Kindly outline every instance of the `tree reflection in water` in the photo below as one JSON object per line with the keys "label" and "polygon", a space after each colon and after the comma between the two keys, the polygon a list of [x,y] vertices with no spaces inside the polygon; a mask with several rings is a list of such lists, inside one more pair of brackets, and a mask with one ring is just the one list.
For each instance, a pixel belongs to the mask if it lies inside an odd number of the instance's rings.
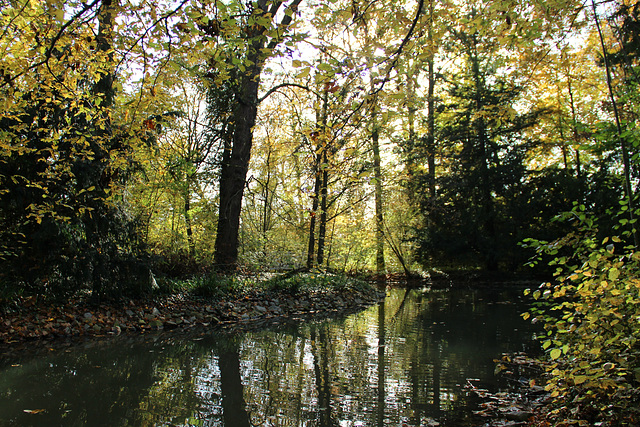
{"label": "tree reflection in water", "polygon": [[[349,317],[317,323],[297,322],[271,330],[230,335],[218,332],[187,338],[169,334],[143,339],[125,338],[75,347],[38,358],[23,357],[0,361],[0,425],[100,425],[119,426],[176,425],[244,427],[249,426],[373,426],[396,425],[421,426],[436,421],[443,425],[466,425],[470,412],[463,387],[468,378],[477,378],[482,386],[495,388],[493,359],[506,351],[521,351],[532,335],[518,315],[523,309],[516,304],[504,304],[520,294],[518,290],[505,294],[449,291],[391,290],[384,303]],[[23,411],[45,409],[35,414]]]}

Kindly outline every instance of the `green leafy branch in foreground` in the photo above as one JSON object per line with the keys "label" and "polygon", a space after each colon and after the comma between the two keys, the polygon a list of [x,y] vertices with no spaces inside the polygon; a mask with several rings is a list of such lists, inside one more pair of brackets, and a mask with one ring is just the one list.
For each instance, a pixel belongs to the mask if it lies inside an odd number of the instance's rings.
{"label": "green leafy branch in foreground", "polygon": [[615,237],[598,238],[597,222],[584,212],[584,208],[576,207],[572,212],[564,215],[564,219],[570,216],[579,220],[578,230],[551,243],[529,240],[526,244],[536,248],[539,260],[543,255],[555,256],[549,264],[556,267],[554,283],[546,283],[530,294],[537,302],[531,312],[524,313],[523,317],[544,322],[546,334],[540,341],[551,362],[546,365],[549,375],[546,390],[550,392],[556,405],[549,415],[556,421],[566,424],[588,425],[600,417],[606,417],[613,426],[619,421],[631,422],[640,420],[640,412],[638,408],[640,379],[640,282],[638,275],[640,268],[640,253],[632,246],[625,246],[621,238]]}

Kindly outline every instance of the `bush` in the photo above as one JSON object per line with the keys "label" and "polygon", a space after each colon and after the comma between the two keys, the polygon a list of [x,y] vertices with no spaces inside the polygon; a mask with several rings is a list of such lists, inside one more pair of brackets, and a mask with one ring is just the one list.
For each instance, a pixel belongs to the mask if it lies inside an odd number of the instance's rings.
{"label": "bush", "polygon": [[242,292],[249,286],[248,279],[243,279],[233,276],[228,276],[209,274],[195,277],[186,281],[188,290],[191,294],[202,297],[216,299],[227,296],[236,295]]}
{"label": "bush", "polygon": [[[579,227],[575,232],[551,243],[536,242],[538,255],[547,254],[555,257],[549,264],[556,267],[556,282],[544,284],[531,295],[538,301],[537,308],[522,316],[543,321],[547,333],[541,341],[550,362],[548,366],[549,379],[546,388],[556,400],[551,416],[555,422],[590,426],[599,419],[606,419],[612,426],[623,421],[632,424],[640,421],[638,409],[640,374],[640,252],[624,243],[620,237],[598,238],[597,222],[578,207],[564,218],[572,217],[579,220]],[[560,255],[565,248],[573,249],[570,256]]]}
{"label": "bush", "polygon": [[270,290],[295,295],[303,291],[308,292],[319,290],[325,290],[329,289],[342,292],[352,289],[355,290],[366,290],[370,288],[370,285],[360,280],[343,275],[338,275],[326,273],[298,273],[294,275],[286,274],[280,276],[276,276],[264,282],[264,286],[266,290]]}

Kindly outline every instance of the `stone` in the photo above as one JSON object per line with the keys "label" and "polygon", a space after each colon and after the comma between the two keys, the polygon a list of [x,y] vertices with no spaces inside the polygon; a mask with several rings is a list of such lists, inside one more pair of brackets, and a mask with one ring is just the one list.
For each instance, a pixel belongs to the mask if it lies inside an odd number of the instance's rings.
{"label": "stone", "polygon": [[534,415],[530,412],[519,410],[512,410],[514,411],[507,412],[503,414],[504,417],[509,420],[516,421],[526,421]]}

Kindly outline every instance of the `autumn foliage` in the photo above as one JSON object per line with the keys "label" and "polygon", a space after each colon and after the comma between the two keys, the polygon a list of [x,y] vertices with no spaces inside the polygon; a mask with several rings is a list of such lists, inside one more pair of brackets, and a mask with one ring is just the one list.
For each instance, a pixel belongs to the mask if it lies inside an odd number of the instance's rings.
{"label": "autumn foliage", "polygon": [[546,389],[557,404],[547,416],[555,424],[593,425],[606,419],[614,425],[632,424],[640,422],[638,407],[640,396],[640,290],[640,252],[617,236],[600,238],[596,221],[577,206],[565,219],[572,218],[577,224],[574,232],[553,242],[535,242],[539,254],[554,255],[551,265],[556,267],[556,281],[544,284],[531,294],[537,302],[537,309],[523,315],[544,322],[546,334],[541,337],[542,348],[546,350],[550,363],[546,365],[548,377]]}

